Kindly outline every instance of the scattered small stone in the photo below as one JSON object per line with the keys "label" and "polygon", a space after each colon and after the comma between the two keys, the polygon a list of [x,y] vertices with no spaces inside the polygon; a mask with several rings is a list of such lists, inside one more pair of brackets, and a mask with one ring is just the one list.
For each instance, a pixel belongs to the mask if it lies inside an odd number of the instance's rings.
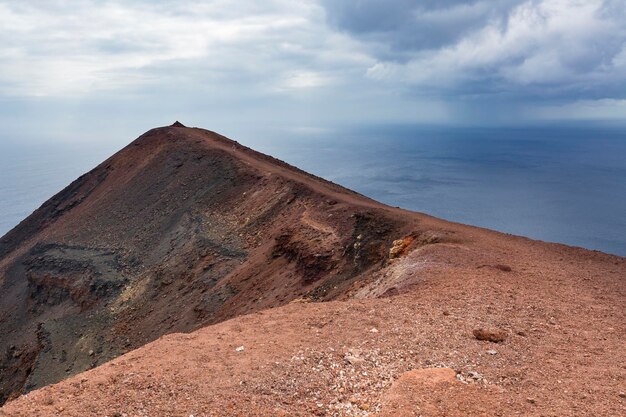
{"label": "scattered small stone", "polygon": [[235,351],[238,352],[243,352],[245,348],[243,347],[245,346],[240,346],[236,348]]}
{"label": "scattered small stone", "polygon": [[479,373],[475,371],[470,371],[468,374],[468,376],[474,380],[479,381],[483,379],[483,376]]}
{"label": "scattered small stone", "polygon": [[536,404],[536,400],[533,398],[527,398],[526,401],[531,404]]}
{"label": "scattered small stone", "polygon": [[506,272],[511,272],[512,270],[512,268],[510,266],[502,264],[499,264],[495,265],[495,268],[501,271]]}
{"label": "scattered small stone", "polygon": [[93,350],[89,350],[88,353],[89,356],[93,356],[94,355],[94,351]]}
{"label": "scattered small stone", "polygon": [[504,330],[496,329],[486,329],[481,328],[473,330],[474,337],[478,340],[487,341],[495,343],[500,343],[506,340],[507,335]]}
{"label": "scattered small stone", "polygon": [[377,328],[373,328],[369,331],[372,333],[379,333],[379,330]]}
{"label": "scattered small stone", "polygon": [[624,392],[620,392],[619,395],[619,397],[624,398],[626,398],[626,393]]}
{"label": "scattered small stone", "polygon": [[496,355],[498,352],[496,350],[490,349],[491,350],[487,350],[486,353],[490,355]]}
{"label": "scattered small stone", "polygon": [[366,360],[364,359],[356,356],[350,355],[346,355],[344,358],[349,364],[354,365],[362,363]]}

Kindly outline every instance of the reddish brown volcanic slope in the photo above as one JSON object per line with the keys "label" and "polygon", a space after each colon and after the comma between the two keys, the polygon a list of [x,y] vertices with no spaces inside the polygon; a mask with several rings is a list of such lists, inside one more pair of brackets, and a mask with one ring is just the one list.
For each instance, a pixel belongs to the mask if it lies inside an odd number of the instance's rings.
{"label": "reddish brown volcanic slope", "polygon": [[[8,402],[0,413],[9,416],[133,416],[374,415],[395,416],[624,415],[626,408],[626,259],[601,253],[528,240],[387,207],[203,130],[171,127],[152,130],[62,192],[1,240],[1,280],[2,387],[5,398],[62,379],[169,333],[176,332],[91,370]],[[190,334],[180,334],[219,321]]]}
{"label": "reddish brown volcanic slope", "polygon": [[302,297],[314,300],[334,299],[344,293],[358,277],[384,260],[393,239],[415,229],[414,220],[386,215],[385,207],[338,186],[312,176],[209,131],[179,126],[153,129],[52,198],[0,241],[0,371],[0,401],[93,367],[170,332],[188,331],[241,314],[281,305]]}

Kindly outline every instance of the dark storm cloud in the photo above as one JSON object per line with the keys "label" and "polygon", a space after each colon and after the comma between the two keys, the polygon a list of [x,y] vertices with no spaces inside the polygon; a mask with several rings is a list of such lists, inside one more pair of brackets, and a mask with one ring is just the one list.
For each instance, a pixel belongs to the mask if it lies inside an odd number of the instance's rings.
{"label": "dark storm cloud", "polygon": [[359,1],[341,0],[321,0],[327,12],[327,20],[332,27],[378,45],[376,50],[379,54],[400,59],[404,57],[405,53],[417,50],[438,48],[457,40],[470,31],[480,28],[490,19],[502,18],[519,0],[464,1],[454,0],[435,1],[405,0],[390,1],[380,0],[363,0]]}

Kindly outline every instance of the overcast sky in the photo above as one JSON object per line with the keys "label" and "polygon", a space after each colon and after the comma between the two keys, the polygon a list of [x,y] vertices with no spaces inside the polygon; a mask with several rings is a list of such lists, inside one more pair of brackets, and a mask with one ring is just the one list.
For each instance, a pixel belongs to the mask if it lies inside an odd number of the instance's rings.
{"label": "overcast sky", "polygon": [[626,120],[626,0],[488,0],[466,1],[444,0],[223,0],[207,1],[133,0],[117,1],[81,0],[0,0],[0,140],[93,140],[139,132],[177,120],[234,135],[257,128],[277,127],[302,131],[371,123],[497,124],[504,123],[539,123],[548,120]]}

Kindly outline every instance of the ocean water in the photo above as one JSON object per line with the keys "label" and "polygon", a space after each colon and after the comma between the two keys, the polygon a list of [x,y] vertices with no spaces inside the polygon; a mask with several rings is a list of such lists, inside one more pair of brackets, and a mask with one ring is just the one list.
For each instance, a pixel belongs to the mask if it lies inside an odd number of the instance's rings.
{"label": "ocean water", "polygon": [[30,214],[43,203],[78,177],[96,166],[120,148],[120,144],[69,144],[65,143],[47,144],[27,144],[3,143],[0,137],[0,237],[7,232]]}
{"label": "ocean water", "polygon": [[[455,128],[400,126],[372,126],[328,131],[270,131],[241,134],[233,139],[387,204],[430,214],[438,217],[547,241],[558,242],[626,256],[626,128],[590,126],[525,128]],[[45,147],[5,146],[0,143],[0,236],[14,226],[54,193],[110,155],[120,146],[101,144],[97,146],[58,145]]]}

